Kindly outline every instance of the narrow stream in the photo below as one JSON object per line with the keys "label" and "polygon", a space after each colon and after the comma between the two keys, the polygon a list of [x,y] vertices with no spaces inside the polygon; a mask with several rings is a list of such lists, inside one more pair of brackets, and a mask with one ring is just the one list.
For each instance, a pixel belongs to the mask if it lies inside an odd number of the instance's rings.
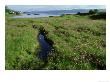
{"label": "narrow stream", "polygon": [[46,61],[48,57],[49,52],[52,50],[52,45],[51,45],[47,42],[45,38],[47,38],[41,33],[39,33],[38,38],[39,44],[40,42],[41,49],[38,53],[40,59]]}

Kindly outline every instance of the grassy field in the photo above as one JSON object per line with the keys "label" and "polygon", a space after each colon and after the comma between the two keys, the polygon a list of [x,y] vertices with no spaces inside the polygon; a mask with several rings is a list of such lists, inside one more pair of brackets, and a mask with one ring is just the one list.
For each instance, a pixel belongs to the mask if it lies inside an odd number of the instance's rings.
{"label": "grassy field", "polygon": [[[52,69],[65,70],[63,69],[74,70],[89,70],[106,69],[106,20],[102,19],[98,19],[94,20],[89,17],[89,15],[85,16],[73,15],[63,15],[65,16],[55,17],[51,17],[35,19],[19,19],[8,18],[10,17],[6,16],[5,41],[6,41],[5,48],[6,48],[5,53],[6,51],[5,60],[5,68],[8,69],[28,69]],[[46,33],[46,37],[53,42],[53,46],[54,50],[48,54],[48,62],[45,62],[39,59],[37,54],[40,49],[40,47],[39,43],[37,39],[37,36],[41,27]],[[35,24],[37,28],[35,29],[32,28],[32,25]]]}

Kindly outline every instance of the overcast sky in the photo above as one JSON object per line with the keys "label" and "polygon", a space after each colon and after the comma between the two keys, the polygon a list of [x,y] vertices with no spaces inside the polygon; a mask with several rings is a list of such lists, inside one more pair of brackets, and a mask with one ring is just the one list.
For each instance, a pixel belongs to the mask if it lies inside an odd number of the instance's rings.
{"label": "overcast sky", "polygon": [[8,5],[9,8],[14,10],[21,11],[31,11],[35,10],[42,11],[55,10],[65,10],[78,9],[105,9],[105,6],[103,5]]}

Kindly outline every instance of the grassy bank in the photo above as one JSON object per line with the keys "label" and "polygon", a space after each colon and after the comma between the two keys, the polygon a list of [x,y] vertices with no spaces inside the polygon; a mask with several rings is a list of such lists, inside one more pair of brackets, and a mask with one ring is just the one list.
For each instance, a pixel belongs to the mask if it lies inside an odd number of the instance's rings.
{"label": "grassy bank", "polygon": [[[98,19],[94,20],[89,17],[91,16],[67,15],[63,15],[65,16],[58,17],[54,17],[35,19],[18,19],[6,18],[6,32],[5,30],[6,36],[6,62],[6,69],[73,69],[89,69],[105,69],[106,67],[106,41],[105,36],[106,38],[106,21],[103,19]],[[54,49],[53,52],[50,53],[48,57],[48,62],[44,62],[39,59],[38,58],[37,52],[38,52],[40,48],[39,43],[37,39],[37,36],[41,27],[46,31],[46,36],[49,40],[53,41],[53,45]],[[36,29],[33,29],[32,26],[34,24],[36,25]]]}

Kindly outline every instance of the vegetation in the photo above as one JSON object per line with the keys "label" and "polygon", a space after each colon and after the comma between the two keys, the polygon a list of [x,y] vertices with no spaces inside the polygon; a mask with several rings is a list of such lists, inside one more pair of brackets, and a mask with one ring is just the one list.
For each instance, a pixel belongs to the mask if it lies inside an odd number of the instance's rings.
{"label": "vegetation", "polygon": [[5,7],[5,11],[6,15],[10,16],[11,14],[11,16],[14,15],[20,15],[20,12],[19,11],[15,11],[10,9],[6,6]]}
{"label": "vegetation", "polygon": [[[106,23],[105,19],[98,19],[94,20],[89,17],[93,15],[79,16],[81,15],[61,15],[63,16],[55,17],[50,17],[35,19],[18,19],[10,18],[6,17],[6,33],[5,31],[6,37],[5,39],[6,43],[6,54],[5,58],[6,62],[6,66],[5,64],[6,69],[32,69],[55,69],[62,70],[66,69],[71,70],[87,70],[106,69]],[[46,62],[43,61],[38,58],[38,53],[40,49],[40,46],[38,41],[37,38],[39,31],[39,30],[45,33],[46,38],[52,41],[53,41],[53,48],[52,52],[49,53],[48,57],[48,61]],[[36,27],[35,29],[33,28],[32,27],[33,23]]]}
{"label": "vegetation", "polygon": [[77,15],[84,16],[85,16],[89,15],[91,19],[106,19],[106,12],[105,11],[101,11],[100,9],[100,11],[97,9],[91,9],[91,11],[90,9],[88,13],[82,13],[78,12]]}
{"label": "vegetation", "polygon": [[95,14],[91,16],[90,17],[90,18],[95,19],[106,19],[106,12],[100,12]]}
{"label": "vegetation", "polygon": [[98,13],[98,9],[93,9],[95,10],[90,9],[92,10],[89,10],[89,14],[94,14]]}

